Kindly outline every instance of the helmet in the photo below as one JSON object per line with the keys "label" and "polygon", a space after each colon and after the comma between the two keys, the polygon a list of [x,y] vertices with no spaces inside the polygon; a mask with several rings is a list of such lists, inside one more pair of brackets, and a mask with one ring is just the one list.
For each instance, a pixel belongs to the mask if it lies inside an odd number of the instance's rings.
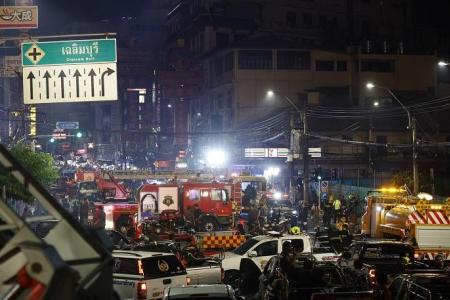
{"label": "helmet", "polygon": [[289,233],[290,234],[297,235],[301,233],[301,231],[299,227],[298,226],[294,226],[290,228]]}

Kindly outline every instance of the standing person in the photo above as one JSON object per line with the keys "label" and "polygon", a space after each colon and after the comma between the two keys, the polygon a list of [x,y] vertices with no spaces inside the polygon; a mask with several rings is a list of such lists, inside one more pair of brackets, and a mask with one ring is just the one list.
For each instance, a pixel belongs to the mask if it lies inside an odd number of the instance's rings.
{"label": "standing person", "polygon": [[72,214],[74,218],[78,221],[79,221],[80,213],[80,204],[78,199],[72,199]]}
{"label": "standing person", "polygon": [[265,220],[265,211],[263,203],[260,203],[258,211],[258,221],[259,227],[261,230],[264,226]]}
{"label": "standing person", "polygon": [[102,206],[97,206],[96,208],[94,222],[94,226],[93,224],[94,229],[98,230],[105,229],[106,221],[106,215]]}
{"label": "standing person", "polygon": [[323,224],[324,228],[329,228],[330,226],[332,215],[332,202],[327,199],[326,198],[323,204]]}
{"label": "standing person", "polygon": [[307,226],[308,218],[309,208],[303,200],[299,212],[300,226],[303,232],[307,232]]}
{"label": "standing person", "polygon": [[334,223],[336,223],[338,221],[341,214],[341,201],[337,198],[335,198],[332,204],[333,211],[333,215]]}
{"label": "standing person", "polygon": [[89,203],[87,199],[88,198],[84,198],[81,203],[80,206],[80,223],[83,225],[87,225],[88,221]]}
{"label": "standing person", "polygon": [[191,206],[190,205],[187,209],[186,214],[186,220],[190,223],[189,226],[194,226],[195,222],[194,212],[194,208]]}
{"label": "standing person", "polygon": [[199,219],[202,214],[202,213],[201,209],[200,209],[198,204],[196,204],[195,203],[193,212],[194,220],[194,221],[196,229],[199,229],[200,225],[199,223]]}

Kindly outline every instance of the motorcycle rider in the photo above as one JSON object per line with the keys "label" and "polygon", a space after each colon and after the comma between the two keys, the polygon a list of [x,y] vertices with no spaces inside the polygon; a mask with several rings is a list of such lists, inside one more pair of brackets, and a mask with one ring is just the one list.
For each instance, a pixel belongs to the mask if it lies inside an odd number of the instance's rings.
{"label": "motorcycle rider", "polygon": [[287,299],[288,295],[289,277],[295,276],[294,259],[293,247],[290,241],[285,241],[282,245],[282,250],[279,256],[279,268],[272,274],[270,276],[267,281],[267,291],[266,298],[269,300],[276,300]]}

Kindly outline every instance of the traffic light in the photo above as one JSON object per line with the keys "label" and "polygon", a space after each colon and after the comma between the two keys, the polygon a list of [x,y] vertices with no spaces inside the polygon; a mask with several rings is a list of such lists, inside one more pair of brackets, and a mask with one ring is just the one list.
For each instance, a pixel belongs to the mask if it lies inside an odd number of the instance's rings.
{"label": "traffic light", "polygon": [[77,139],[78,138],[84,137],[83,136],[82,132],[77,132],[76,135]]}
{"label": "traffic light", "polygon": [[322,178],[322,169],[320,166],[316,168],[314,168],[314,179],[319,180],[323,179]]}

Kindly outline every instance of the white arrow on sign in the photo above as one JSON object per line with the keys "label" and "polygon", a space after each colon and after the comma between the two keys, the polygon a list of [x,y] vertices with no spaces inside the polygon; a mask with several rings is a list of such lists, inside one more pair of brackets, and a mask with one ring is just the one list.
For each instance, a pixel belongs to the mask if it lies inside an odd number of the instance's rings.
{"label": "white arrow on sign", "polygon": [[95,64],[66,65],[54,66],[37,66],[23,67],[23,84],[24,104],[73,102],[104,101],[117,100],[117,68],[115,63],[99,63]]}

